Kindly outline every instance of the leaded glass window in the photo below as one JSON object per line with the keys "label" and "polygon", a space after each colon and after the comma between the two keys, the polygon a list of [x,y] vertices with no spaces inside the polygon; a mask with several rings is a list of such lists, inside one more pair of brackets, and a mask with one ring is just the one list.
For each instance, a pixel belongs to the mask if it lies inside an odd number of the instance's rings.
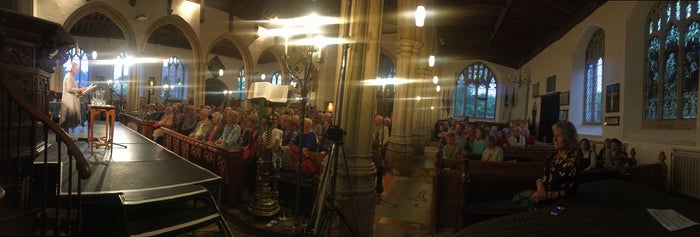
{"label": "leaded glass window", "polygon": [[187,84],[186,76],[186,72],[180,60],[176,56],[172,56],[164,61],[162,69],[162,82],[163,88],[162,92],[166,99],[185,99],[185,88]]}
{"label": "leaded glass window", "polygon": [[669,1],[658,3],[649,13],[646,27],[646,69],[644,81],[644,101],[645,111],[644,119],[648,122],[655,121],[660,122],[692,119],[693,121],[697,118],[698,82],[698,54],[700,50],[700,2]]}
{"label": "leaded glass window", "polygon": [[74,62],[78,64],[80,69],[79,70],[74,77],[77,83],[77,86],[81,88],[86,87],[90,84],[89,73],[88,75],[89,69],[89,60],[87,55],[83,49],[73,47],[68,51],[66,52],[68,60],[63,64],[63,76],[70,71],[71,63]]}
{"label": "leaded glass window", "polygon": [[390,82],[395,78],[396,72],[396,67],[393,61],[385,53],[380,54],[378,73],[377,78],[379,80],[385,80],[381,85],[377,86],[376,93],[376,97],[378,102],[376,114],[383,116],[391,117],[393,112],[394,98],[396,91],[396,85]]}
{"label": "leaded glass window", "polygon": [[468,66],[458,74],[454,95],[454,117],[463,116],[477,118],[495,119],[497,87],[497,81],[491,70],[485,65],[481,63],[476,63]]}
{"label": "leaded glass window", "polygon": [[594,33],[588,45],[586,53],[584,92],[584,123],[594,123],[598,124],[602,122],[602,94],[603,72],[604,42],[604,31],[600,29]]}
{"label": "leaded glass window", "polygon": [[272,74],[271,79],[271,83],[277,85],[282,85],[282,75],[280,70],[277,70]]}
{"label": "leaded glass window", "polygon": [[127,52],[122,51],[118,54],[116,62],[114,66],[112,85],[113,93],[121,96],[125,99],[128,88],[129,68],[131,65],[131,59]]}
{"label": "leaded glass window", "polygon": [[239,71],[237,78],[237,85],[236,98],[240,101],[246,100],[245,99],[246,88],[246,84],[245,71],[243,65]]}

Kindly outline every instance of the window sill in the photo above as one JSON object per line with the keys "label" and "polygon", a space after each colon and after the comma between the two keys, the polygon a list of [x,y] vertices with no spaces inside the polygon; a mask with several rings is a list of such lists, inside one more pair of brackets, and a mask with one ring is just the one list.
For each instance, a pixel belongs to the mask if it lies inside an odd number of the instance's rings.
{"label": "window sill", "polygon": [[592,136],[602,136],[603,126],[601,125],[582,124],[576,129],[579,131],[577,131],[579,135]]}

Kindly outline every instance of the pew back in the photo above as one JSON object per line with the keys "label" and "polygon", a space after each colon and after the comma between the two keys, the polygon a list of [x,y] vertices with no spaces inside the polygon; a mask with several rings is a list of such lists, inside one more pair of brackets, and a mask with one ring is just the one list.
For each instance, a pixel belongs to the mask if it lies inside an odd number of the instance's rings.
{"label": "pew back", "polygon": [[208,170],[221,176],[224,183],[223,185],[224,189],[222,193],[223,199],[230,207],[238,206],[241,202],[240,198],[243,191],[243,165],[242,152],[240,148],[236,148],[233,150],[229,150],[215,146],[214,144],[196,140],[172,130],[166,128],[162,128],[164,132],[163,139],[163,146],[167,149],[196,164]]}
{"label": "pew back", "polygon": [[519,192],[529,189],[535,189],[535,181],[542,176],[544,163],[536,162],[497,162],[475,161],[469,161],[467,176],[467,182],[465,182],[466,202],[485,201],[499,199],[509,199]]}

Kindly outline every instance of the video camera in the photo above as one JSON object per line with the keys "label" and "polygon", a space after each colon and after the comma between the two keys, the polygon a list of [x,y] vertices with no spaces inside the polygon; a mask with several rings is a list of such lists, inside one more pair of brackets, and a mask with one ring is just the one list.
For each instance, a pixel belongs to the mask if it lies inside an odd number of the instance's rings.
{"label": "video camera", "polygon": [[338,126],[334,125],[333,125],[328,128],[324,135],[325,138],[334,142],[338,142],[343,140],[343,136],[345,135],[345,131]]}

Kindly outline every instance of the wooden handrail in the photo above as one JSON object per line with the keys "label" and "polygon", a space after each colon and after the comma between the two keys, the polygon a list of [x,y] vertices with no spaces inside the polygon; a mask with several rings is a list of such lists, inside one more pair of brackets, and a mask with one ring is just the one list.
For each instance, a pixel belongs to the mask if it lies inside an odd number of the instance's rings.
{"label": "wooden handrail", "polygon": [[6,89],[6,91],[12,99],[24,109],[30,113],[30,115],[37,119],[50,129],[52,131],[59,136],[62,141],[64,141],[77,163],[77,167],[76,168],[81,179],[88,179],[91,175],[91,170],[87,161],[82,152],[70,137],[59,125],[54,122],[45,114],[41,112],[28,102],[14,90],[14,87],[9,84],[6,80],[0,80],[0,85]]}

